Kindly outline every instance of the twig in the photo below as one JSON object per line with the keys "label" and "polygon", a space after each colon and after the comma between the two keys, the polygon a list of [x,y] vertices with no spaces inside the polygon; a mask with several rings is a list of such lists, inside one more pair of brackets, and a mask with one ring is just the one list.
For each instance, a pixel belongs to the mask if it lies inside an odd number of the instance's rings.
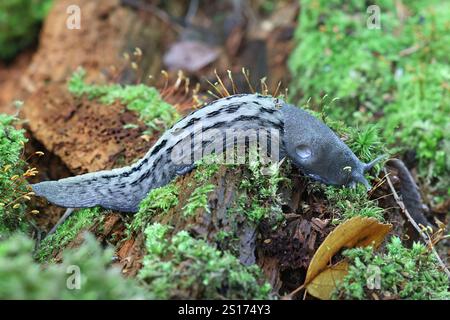
{"label": "twig", "polygon": [[398,171],[397,175],[400,180],[400,187],[399,191],[401,195],[402,200],[407,210],[414,220],[419,226],[422,225],[426,227],[432,227],[432,226],[427,219],[424,213],[424,204],[418,187],[415,181],[410,172],[402,160],[393,158],[392,158],[387,161],[387,165],[394,167]]}
{"label": "twig", "polygon": [[63,215],[59,220],[47,234],[45,237],[46,238],[50,236],[51,234],[55,233],[55,232],[59,226],[65,222],[69,216],[73,213],[74,209],[72,208],[68,208]]}
{"label": "twig", "polygon": [[424,233],[411,216],[396,191],[391,180],[388,175],[387,171],[384,167],[384,172],[386,176],[386,179],[393,194],[394,198],[398,205],[409,221],[418,232],[427,245],[432,251],[436,258],[439,264],[450,280],[450,272],[447,268],[437,252],[434,247],[430,237],[425,233]]}
{"label": "twig", "polygon": [[[282,300],[292,300],[292,299],[296,293],[297,294],[300,291],[305,288],[305,284],[304,284],[300,286],[288,294],[287,294],[282,297]],[[306,294],[306,291],[305,292]]]}
{"label": "twig", "polygon": [[422,48],[420,46],[416,44],[417,45],[413,45],[413,46],[400,51],[399,54],[399,56],[403,57],[414,53],[420,49]]}
{"label": "twig", "polygon": [[29,221],[30,226],[31,225],[35,232],[36,233],[35,244],[33,251],[33,254],[35,254],[39,248],[40,243],[42,238],[42,231],[37,227],[33,221]]}

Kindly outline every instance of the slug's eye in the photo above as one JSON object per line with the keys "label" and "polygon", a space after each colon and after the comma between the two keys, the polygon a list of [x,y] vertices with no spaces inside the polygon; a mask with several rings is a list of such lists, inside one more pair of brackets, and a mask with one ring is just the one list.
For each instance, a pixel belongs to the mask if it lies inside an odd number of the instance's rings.
{"label": "slug's eye", "polygon": [[297,154],[299,158],[303,159],[307,159],[311,157],[312,153],[312,152],[311,148],[305,145],[299,145],[301,146],[297,146],[296,150],[296,154]]}

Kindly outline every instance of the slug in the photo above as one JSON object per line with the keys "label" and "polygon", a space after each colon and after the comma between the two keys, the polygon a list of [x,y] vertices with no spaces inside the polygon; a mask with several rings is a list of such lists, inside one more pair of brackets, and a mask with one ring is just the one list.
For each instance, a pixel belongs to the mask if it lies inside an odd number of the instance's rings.
{"label": "slug", "polygon": [[[186,143],[186,139],[192,138],[200,127],[200,133],[208,132],[216,138],[232,130],[263,130],[277,133],[269,136],[269,140],[279,137],[279,158],[288,157],[305,175],[329,185],[354,186],[360,182],[370,189],[369,184],[364,175],[382,156],[367,164],[360,161],[350,149],[331,129],[318,119],[298,107],[286,103],[278,98],[256,94],[237,94],[214,101],[191,113],[165,132],[144,157],[132,165],[127,167],[84,174],[55,181],[40,182],[31,186],[37,196],[45,197],[48,201],[59,206],[69,208],[82,208],[98,206],[124,212],[137,212],[140,203],[150,190],[167,184],[178,175],[184,175],[194,168],[193,154],[199,154],[211,147],[211,143],[202,139],[193,139]],[[183,162],[176,160],[175,151],[187,145],[188,149],[178,153],[184,154]],[[223,143],[224,151],[234,148],[236,141]]]}

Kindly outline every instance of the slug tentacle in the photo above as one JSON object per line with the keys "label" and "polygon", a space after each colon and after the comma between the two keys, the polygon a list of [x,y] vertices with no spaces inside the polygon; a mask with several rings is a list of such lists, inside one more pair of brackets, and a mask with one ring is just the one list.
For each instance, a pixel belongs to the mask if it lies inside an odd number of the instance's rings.
{"label": "slug tentacle", "polygon": [[363,172],[367,172],[372,168],[379,162],[384,159],[387,158],[387,155],[381,155],[379,156],[370,162],[366,164],[363,165]]}

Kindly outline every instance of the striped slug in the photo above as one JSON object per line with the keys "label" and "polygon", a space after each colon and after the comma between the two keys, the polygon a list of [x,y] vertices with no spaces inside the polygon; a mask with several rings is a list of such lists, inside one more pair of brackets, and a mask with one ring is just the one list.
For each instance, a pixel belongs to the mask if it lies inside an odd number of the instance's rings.
{"label": "striped slug", "polygon": [[[238,139],[222,138],[231,132],[258,132],[266,132],[270,143],[279,138],[280,143],[271,144],[273,149],[268,148],[269,153],[278,155],[278,160],[286,156],[305,174],[326,184],[348,186],[353,186],[357,183],[362,183],[369,189],[369,184],[363,174],[382,158],[380,157],[367,164],[360,161],[343,141],[325,124],[305,111],[276,98],[257,94],[239,94],[217,100],[195,111],[178,122],[171,129],[167,130],[142,159],[127,167],[90,173],[54,181],[48,181],[35,184],[31,186],[36,195],[44,197],[50,202],[62,207],[73,208],[81,208],[99,206],[110,209],[126,212],[136,212],[142,199],[153,189],[167,184],[178,175],[185,174],[194,168],[194,161],[204,156],[206,151],[211,149],[212,144],[221,148],[223,153],[235,148]],[[280,150],[274,150],[278,145]],[[196,139],[196,135],[203,138]]]}

